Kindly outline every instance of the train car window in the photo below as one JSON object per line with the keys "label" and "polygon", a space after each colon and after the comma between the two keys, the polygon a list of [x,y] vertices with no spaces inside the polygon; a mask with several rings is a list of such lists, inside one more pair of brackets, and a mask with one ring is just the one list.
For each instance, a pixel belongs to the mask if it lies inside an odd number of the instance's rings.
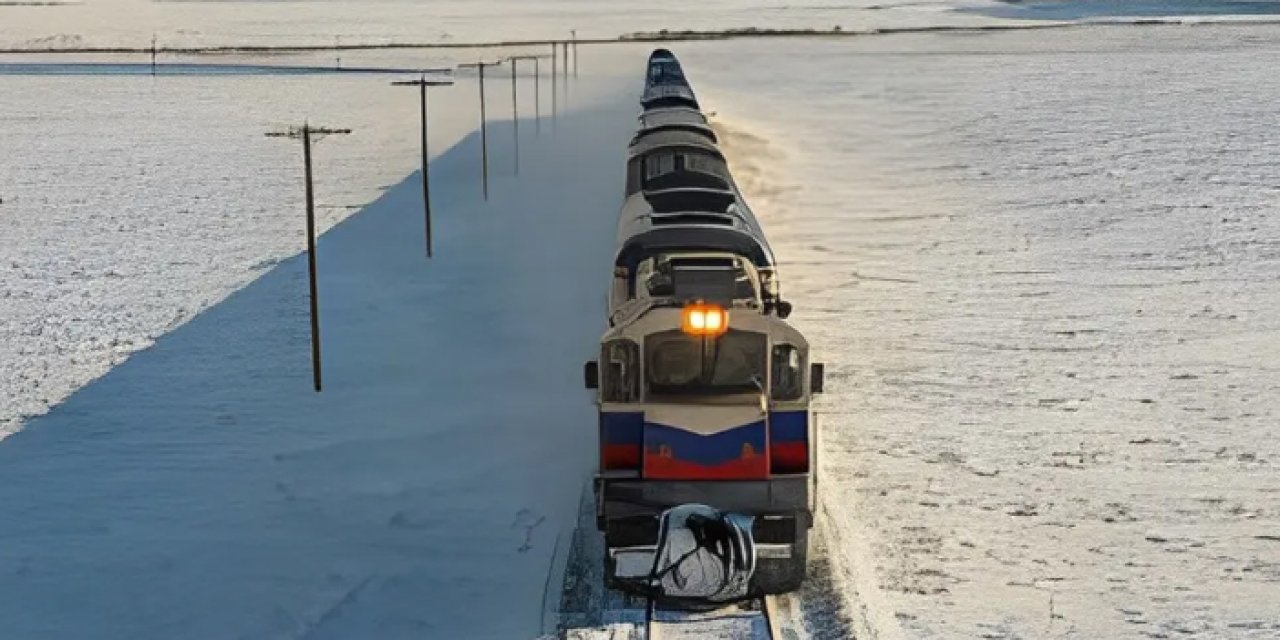
{"label": "train car window", "polygon": [[644,177],[646,181],[674,172],[676,169],[676,154],[672,152],[663,152],[645,157],[645,173]]}
{"label": "train car window", "polygon": [[731,329],[719,338],[711,339],[687,335],[678,330],[656,333],[646,338],[646,375],[650,391],[656,394],[716,394],[754,392],[761,388],[765,366],[766,338],[764,334]]}
{"label": "train car window", "polygon": [[619,339],[604,344],[601,361],[603,365],[601,373],[602,379],[601,390],[602,400],[606,402],[634,402],[639,400],[639,349],[637,344],[631,340]]}
{"label": "train car window", "polygon": [[631,160],[628,166],[626,192],[628,196],[632,195],[637,192],[642,188],[641,171],[642,158],[636,158]]}
{"label": "train car window", "polygon": [[783,401],[800,399],[803,394],[802,378],[804,369],[803,357],[798,349],[791,345],[779,344],[774,346],[772,352],[771,385],[772,383],[771,396],[773,400]]}
{"label": "train car window", "polygon": [[694,171],[720,176],[727,174],[724,163],[718,158],[711,154],[703,153],[697,153],[695,154],[689,154],[684,156],[684,170]]}

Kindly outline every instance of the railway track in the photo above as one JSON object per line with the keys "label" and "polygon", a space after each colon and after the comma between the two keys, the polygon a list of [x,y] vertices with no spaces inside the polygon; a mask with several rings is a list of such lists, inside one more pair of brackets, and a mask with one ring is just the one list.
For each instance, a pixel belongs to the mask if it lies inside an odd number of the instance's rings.
{"label": "railway track", "polygon": [[795,615],[797,610],[791,595],[763,597],[709,610],[693,610],[667,609],[650,602],[646,609],[643,628],[643,640],[689,640],[710,638],[740,640],[802,640],[801,627]]}

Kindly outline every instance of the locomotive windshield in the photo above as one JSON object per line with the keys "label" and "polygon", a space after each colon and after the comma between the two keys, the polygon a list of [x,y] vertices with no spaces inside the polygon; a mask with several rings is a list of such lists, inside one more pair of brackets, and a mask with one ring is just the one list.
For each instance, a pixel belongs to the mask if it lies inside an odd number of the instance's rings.
{"label": "locomotive windshield", "polygon": [[766,336],[761,333],[731,330],[717,338],[689,335],[677,330],[648,335],[645,344],[647,381],[650,393],[677,395],[700,394],[727,394],[762,391],[765,378],[767,347]]}

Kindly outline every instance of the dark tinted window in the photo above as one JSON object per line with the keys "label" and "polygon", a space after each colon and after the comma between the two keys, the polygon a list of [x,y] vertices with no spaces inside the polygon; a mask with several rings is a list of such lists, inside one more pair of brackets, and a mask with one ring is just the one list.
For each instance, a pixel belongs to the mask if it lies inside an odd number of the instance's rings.
{"label": "dark tinted window", "polygon": [[764,334],[732,330],[717,338],[691,336],[677,330],[654,334],[646,338],[646,376],[650,391],[657,394],[705,394],[750,392],[761,388],[763,384],[767,340]]}
{"label": "dark tinted window", "polygon": [[630,340],[621,339],[607,342],[603,347],[601,360],[602,370],[601,398],[606,402],[634,402],[639,400],[639,349],[637,344]]}

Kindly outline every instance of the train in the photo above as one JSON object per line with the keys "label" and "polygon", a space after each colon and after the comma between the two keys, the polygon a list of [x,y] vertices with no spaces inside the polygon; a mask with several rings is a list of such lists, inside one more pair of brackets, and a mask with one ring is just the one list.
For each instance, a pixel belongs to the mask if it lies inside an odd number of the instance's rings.
{"label": "train", "polygon": [[607,298],[607,329],[601,339],[598,358],[584,364],[584,377],[598,407],[599,464],[593,482],[596,524],[604,536],[606,576],[616,576],[620,553],[655,548],[661,512],[691,502],[751,516],[757,562],[750,589],[758,595],[794,591],[803,583],[816,502],[818,435],[810,403],[823,391],[824,364],[811,361],[810,343],[787,320],[793,306],[782,298],[777,262],[760,225],[734,181],[719,142],[676,56],[661,48],[649,56],[636,131],[627,150],[625,190]]}

